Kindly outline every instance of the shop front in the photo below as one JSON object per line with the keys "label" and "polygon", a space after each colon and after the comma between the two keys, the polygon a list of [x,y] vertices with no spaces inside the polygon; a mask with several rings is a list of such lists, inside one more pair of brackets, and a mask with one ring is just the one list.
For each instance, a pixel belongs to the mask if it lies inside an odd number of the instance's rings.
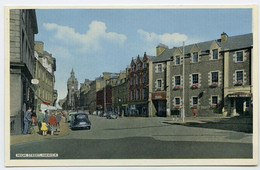
{"label": "shop front", "polygon": [[236,93],[230,94],[226,97],[228,97],[229,106],[229,110],[230,116],[239,116],[237,115],[244,116],[252,116],[252,94],[250,93],[238,92]]}
{"label": "shop front", "polygon": [[167,116],[166,107],[166,92],[154,92],[156,93],[152,93],[152,101],[154,106],[156,110],[156,116],[161,117],[165,117]]}

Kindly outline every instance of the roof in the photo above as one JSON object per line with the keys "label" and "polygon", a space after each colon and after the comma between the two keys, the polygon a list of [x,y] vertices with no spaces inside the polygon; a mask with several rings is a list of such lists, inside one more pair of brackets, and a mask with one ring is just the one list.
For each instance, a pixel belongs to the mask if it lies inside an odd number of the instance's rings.
{"label": "roof", "polygon": [[[226,42],[221,42],[220,39],[202,42],[188,45],[184,46],[185,56],[186,58],[188,53],[189,54],[194,45],[197,45],[200,50],[202,55],[208,54],[208,52],[207,52],[210,48],[211,45],[214,41],[220,46],[221,50],[222,51],[240,49],[247,48],[252,46],[253,44],[253,34],[252,33],[241,35],[229,37],[228,38]],[[174,47],[170,49],[166,49],[158,56],[153,58],[152,61],[155,62],[161,62],[171,60],[171,58],[173,55],[174,51],[178,49],[182,52],[183,51],[183,47],[182,46],[180,47]]]}

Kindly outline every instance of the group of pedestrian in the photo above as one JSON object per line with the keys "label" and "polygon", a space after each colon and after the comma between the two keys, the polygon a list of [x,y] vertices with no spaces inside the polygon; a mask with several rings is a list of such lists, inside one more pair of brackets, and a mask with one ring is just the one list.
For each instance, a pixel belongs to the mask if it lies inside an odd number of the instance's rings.
{"label": "group of pedestrian", "polygon": [[23,134],[29,134],[29,130],[31,125],[34,126],[38,125],[39,133],[39,134],[43,134],[41,135],[46,136],[49,131],[51,135],[54,135],[54,132],[60,132],[60,122],[62,118],[61,113],[55,114],[55,112],[50,113],[50,110],[45,110],[45,113],[44,113],[40,110],[39,109],[39,113],[35,114],[36,113],[32,113],[32,108],[29,107],[25,114],[24,119],[24,127]]}

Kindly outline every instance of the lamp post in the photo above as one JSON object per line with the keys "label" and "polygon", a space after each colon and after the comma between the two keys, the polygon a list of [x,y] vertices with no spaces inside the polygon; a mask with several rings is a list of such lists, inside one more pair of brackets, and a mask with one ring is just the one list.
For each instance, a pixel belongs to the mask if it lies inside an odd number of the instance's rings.
{"label": "lamp post", "polygon": [[185,119],[185,55],[184,44],[184,40],[183,43],[183,101],[182,116],[182,120],[184,123]]}

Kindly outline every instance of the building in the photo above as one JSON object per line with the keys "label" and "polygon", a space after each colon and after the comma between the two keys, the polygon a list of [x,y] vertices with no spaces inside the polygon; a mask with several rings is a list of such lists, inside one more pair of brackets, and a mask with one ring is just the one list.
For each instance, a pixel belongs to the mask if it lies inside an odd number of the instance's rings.
{"label": "building", "polygon": [[96,96],[96,109],[100,111],[113,111],[114,109],[112,105],[112,89],[116,84],[120,74],[116,73],[112,73],[104,72],[103,74],[103,78],[98,80],[103,80],[99,82],[104,82],[104,85],[102,89],[97,89]]}
{"label": "building", "polygon": [[24,114],[28,108],[34,106],[34,94],[35,88],[31,81],[34,76],[35,65],[34,48],[34,37],[38,32],[37,21],[36,17],[35,10],[31,9],[11,9],[10,12],[10,126],[11,134],[20,134],[23,129],[23,122]]}
{"label": "building", "polygon": [[138,56],[136,59],[132,59],[130,66],[128,70],[128,88],[129,86],[128,105],[129,109],[127,115],[136,116],[148,116],[148,106],[149,100],[148,102],[149,90],[149,60],[152,59],[152,56],[148,56],[145,52],[143,57]]}
{"label": "building", "polygon": [[74,70],[72,69],[71,73],[69,74],[71,74],[67,82],[67,92],[66,109],[69,110],[76,110],[78,106],[78,82],[75,76]]}
{"label": "building", "polygon": [[40,107],[41,109],[41,105],[46,105],[55,106],[55,103],[57,99],[57,90],[54,90],[55,81],[55,77],[54,73],[56,70],[56,59],[52,57],[52,54],[51,54],[46,51],[44,51],[44,43],[40,41],[36,41],[34,46],[35,54],[35,68],[34,77],[39,80],[39,83],[36,88],[35,101],[35,110],[38,114]]}
{"label": "building", "polygon": [[79,102],[79,106],[81,110],[88,110],[87,103],[86,95],[89,91],[90,89],[90,85],[91,81],[89,79],[85,79],[85,82],[80,84],[80,88],[79,92],[80,92]]}
{"label": "building", "polygon": [[229,37],[226,33],[222,33],[220,39],[193,44],[182,47],[175,47],[170,49],[164,45],[159,45],[156,50],[157,57],[153,58],[151,63],[150,90],[151,95],[149,97],[151,104],[149,109],[152,116],[169,116],[173,114],[181,114],[184,103],[184,112],[185,116],[190,116],[194,115],[205,116],[211,115],[217,113],[229,116],[242,115],[252,115],[252,74],[251,70],[253,42],[253,34],[248,34]]}
{"label": "building", "polygon": [[127,73],[126,71],[121,73],[120,74],[115,85],[112,88],[112,107],[114,111],[120,115],[126,115],[124,114],[128,112],[128,88],[129,90],[127,78]]}

